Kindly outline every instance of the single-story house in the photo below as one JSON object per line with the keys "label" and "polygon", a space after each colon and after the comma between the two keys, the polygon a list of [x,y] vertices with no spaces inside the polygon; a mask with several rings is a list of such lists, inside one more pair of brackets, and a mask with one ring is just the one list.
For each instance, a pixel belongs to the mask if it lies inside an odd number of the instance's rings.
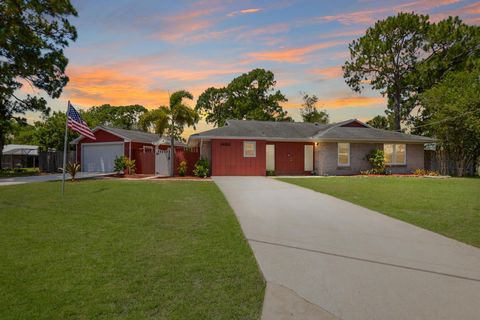
{"label": "single-story house", "polygon": [[415,169],[424,167],[424,144],[434,142],[432,138],[373,128],[357,119],[354,119],[332,124],[234,120],[228,120],[226,126],[191,135],[188,145],[200,147],[200,156],[209,160],[211,164],[211,174],[215,176],[232,175],[245,175],[263,176],[268,171],[274,171],[276,175],[308,175],[314,173],[320,175],[352,175],[371,168],[366,156],[374,149],[383,149],[389,170],[394,173],[409,173]]}
{"label": "single-story house", "polygon": [[[81,171],[90,172],[114,172],[114,161],[117,156],[123,156],[136,161],[136,172],[140,174],[151,174],[155,173],[155,157],[151,156],[158,150],[167,150],[170,146],[170,138],[151,133],[133,130],[128,130],[102,126],[98,126],[92,130],[97,140],[90,139],[82,135],[70,143],[76,145],[76,161],[81,164]],[[176,140],[175,147],[181,148],[186,147],[184,143]]]}

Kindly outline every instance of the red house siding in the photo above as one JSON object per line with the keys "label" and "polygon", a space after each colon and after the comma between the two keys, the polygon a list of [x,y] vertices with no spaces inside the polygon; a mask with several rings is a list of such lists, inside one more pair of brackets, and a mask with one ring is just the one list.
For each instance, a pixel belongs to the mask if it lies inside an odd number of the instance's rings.
{"label": "red house siding", "polygon": [[[136,162],[136,173],[143,174],[155,174],[155,150],[153,145],[145,143],[132,142],[131,145],[132,146],[131,153],[131,159],[134,159]],[[145,150],[145,153],[143,147],[151,147],[151,150]],[[127,148],[129,147],[129,143],[125,143],[125,147]],[[127,155],[130,150],[126,150]]]}
{"label": "red house siding", "polygon": [[293,142],[267,142],[267,144],[275,144],[275,175],[301,175],[310,174],[310,172],[304,170],[304,152],[305,154],[304,147],[306,145],[313,145],[313,143]]}
{"label": "red house siding", "polygon": [[[257,140],[244,140],[222,139],[213,139],[211,142],[212,161],[211,166],[213,176],[223,176],[227,175],[238,176],[262,176],[266,175],[265,141]],[[243,157],[243,141],[256,141],[256,157]]]}
{"label": "red house siding", "polygon": [[178,175],[178,168],[180,164],[181,161],[186,161],[187,163],[187,171],[186,175],[193,175],[193,171],[195,167],[196,162],[199,160],[200,156],[199,150],[198,148],[191,150],[177,147],[176,149],[175,156],[175,174]]}
{"label": "red house siding", "polygon": [[[80,163],[82,158],[81,155],[81,145],[85,143],[108,142],[114,142],[123,141],[124,139],[105,131],[100,129],[101,130],[98,130],[94,133],[96,138],[96,140],[88,139],[90,138],[85,137],[78,142],[77,145],[76,150],[76,154],[77,162]],[[125,150],[124,154],[128,157],[129,153],[129,150],[128,143],[125,143]]]}

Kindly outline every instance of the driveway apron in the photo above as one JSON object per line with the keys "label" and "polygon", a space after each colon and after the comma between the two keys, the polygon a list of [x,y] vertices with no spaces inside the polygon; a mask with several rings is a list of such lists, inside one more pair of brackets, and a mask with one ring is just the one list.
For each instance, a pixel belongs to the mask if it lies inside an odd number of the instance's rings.
{"label": "driveway apron", "polygon": [[[226,197],[238,218],[267,282],[267,291],[263,319],[362,319],[480,319],[480,249],[476,248],[356,205],[327,195],[269,178],[261,177],[215,177],[214,180]],[[288,300],[300,299],[305,302],[305,308],[278,301],[280,294],[268,294],[276,288],[293,293],[292,299],[282,298]],[[317,313],[307,314],[312,308],[317,309]]]}

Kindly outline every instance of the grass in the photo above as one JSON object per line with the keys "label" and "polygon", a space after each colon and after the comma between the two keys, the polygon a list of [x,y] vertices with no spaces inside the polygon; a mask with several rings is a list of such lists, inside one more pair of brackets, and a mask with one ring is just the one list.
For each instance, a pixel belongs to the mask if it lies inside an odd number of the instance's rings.
{"label": "grass", "polygon": [[13,169],[15,170],[9,169],[4,169],[0,170],[0,179],[3,178],[7,178],[23,176],[27,176],[38,175],[39,173],[39,169],[37,168],[20,168],[18,169]]}
{"label": "grass", "polygon": [[230,207],[213,182],[157,182],[92,180],[67,183],[65,199],[60,198],[60,183],[52,182],[0,187],[0,319],[256,319],[260,317],[265,284],[248,244]]}
{"label": "grass", "polygon": [[394,177],[328,177],[326,178],[284,178],[279,180],[291,183],[340,198],[370,209],[375,210],[387,215],[475,246],[480,247],[480,179],[472,178],[460,178],[438,179]]}

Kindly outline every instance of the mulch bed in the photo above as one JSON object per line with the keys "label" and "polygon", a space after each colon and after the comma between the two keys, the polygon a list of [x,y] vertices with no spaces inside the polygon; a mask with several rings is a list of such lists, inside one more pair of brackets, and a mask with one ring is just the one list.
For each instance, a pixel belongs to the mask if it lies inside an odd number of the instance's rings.
{"label": "mulch bed", "polygon": [[135,174],[131,175],[125,174],[113,174],[106,177],[112,179],[137,180],[143,180],[160,181],[158,180],[165,181],[211,181],[211,177],[205,178],[201,178],[193,176],[189,176],[161,177],[154,177],[154,175],[150,174]]}
{"label": "mulch bed", "polygon": [[158,177],[151,180],[163,180],[182,181],[209,181],[213,180],[209,177],[205,178],[201,178],[194,176],[176,176],[172,177]]}

